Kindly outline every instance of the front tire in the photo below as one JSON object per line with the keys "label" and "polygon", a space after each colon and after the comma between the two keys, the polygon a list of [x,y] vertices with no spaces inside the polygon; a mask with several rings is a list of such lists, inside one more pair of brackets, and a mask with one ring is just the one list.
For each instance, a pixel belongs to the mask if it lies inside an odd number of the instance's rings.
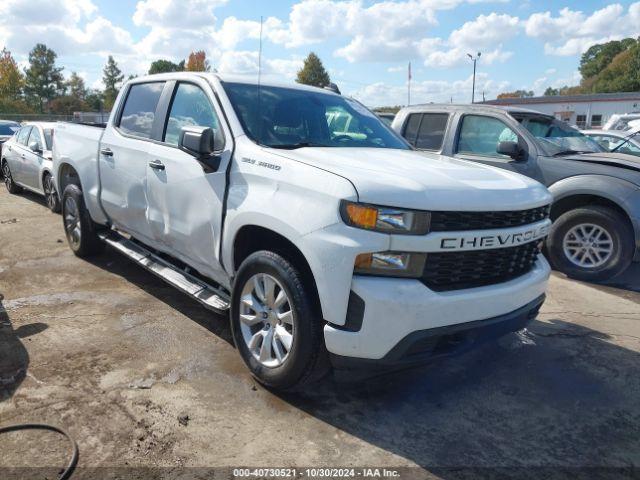
{"label": "front tire", "polygon": [[104,244],[97,235],[98,225],[93,222],[87,209],[86,209],[82,192],[78,186],[73,184],[67,186],[64,191],[62,198],[62,215],[65,234],[70,247],[76,256],[83,258],[91,256],[102,252],[104,248]]}
{"label": "front tire", "polygon": [[324,345],[321,316],[313,306],[311,286],[306,284],[296,266],[278,254],[268,251],[258,251],[246,258],[240,267],[234,283],[231,310],[231,327],[235,344],[242,358],[255,378],[266,386],[282,390],[297,390],[319,378],[327,371],[326,350]]}
{"label": "front tire", "polygon": [[23,189],[14,182],[12,177],[9,165],[7,160],[3,160],[2,165],[2,173],[4,178],[4,182],[8,192],[12,194],[16,194],[21,193]]}
{"label": "front tire", "polygon": [[48,207],[53,213],[59,213],[61,209],[60,201],[51,175],[47,173],[43,178],[43,190],[45,195],[45,199]]}
{"label": "front tire", "polygon": [[600,281],[609,279],[621,273],[629,267],[634,255],[634,238],[633,231],[626,218],[615,210],[601,205],[570,210],[559,217],[554,223],[547,241],[547,251],[551,266],[572,278],[588,281]]}

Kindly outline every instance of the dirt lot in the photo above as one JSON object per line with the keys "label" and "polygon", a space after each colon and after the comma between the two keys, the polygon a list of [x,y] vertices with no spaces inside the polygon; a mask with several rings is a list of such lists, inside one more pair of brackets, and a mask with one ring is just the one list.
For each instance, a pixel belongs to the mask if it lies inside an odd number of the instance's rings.
{"label": "dirt lot", "polygon": [[[80,445],[80,467],[277,466],[419,466],[441,477],[454,477],[457,471],[443,467],[640,467],[640,270],[638,264],[613,286],[593,286],[553,276],[547,304],[528,332],[503,338],[499,343],[431,367],[356,386],[338,385],[328,380],[307,395],[281,396],[266,390],[252,381],[231,344],[226,319],[216,316],[110,250],[91,263],[74,257],[63,240],[60,216],[49,213],[36,195],[11,196],[2,188],[0,202],[0,425],[22,422],[45,422],[67,428]],[[67,455],[66,444],[55,433],[2,434],[0,466],[62,465]]]}

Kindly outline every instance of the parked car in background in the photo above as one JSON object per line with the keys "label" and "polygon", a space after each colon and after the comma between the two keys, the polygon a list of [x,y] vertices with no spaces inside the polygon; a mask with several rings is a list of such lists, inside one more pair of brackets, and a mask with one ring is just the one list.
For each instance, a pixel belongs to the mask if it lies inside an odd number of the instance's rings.
{"label": "parked car in background", "polygon": [[14,121],[0,120],[0,155],[1,153],[3,144],[12,137],[15,133],[20,127],[20,124]]}
{"label": "parked car in background", "polygon": [[378,117],[386,124],[390,127],[395,117],[395,114],[388,112],[375,112]]}
{"label": "parked car in background", "polygon": [[640,156],[640,128],[633,128],[624,131],[616,130],[583,130],[582,133],[595,140],[602,146],[605,151],[614,152],[631,155]]}
{"label": "parked car in background", "polygon": [[634,112],[636,113],[620,114],[615,114],[611,116],[602,128],[602,130],[608,130],[606,131],[615,130],[613,131],[619,130],[623,131],[629,129],[629,122],[636,120],[640,120],[640,112]]}
{"label": "parked car in background", "polygon": [[58,124],[54,146],[54,176],[62,196],[63,222],[69,246],[80,258],[98,253],[106,243],[213,310],[230,313],[231,333],[239,353],[252,374],[263,383],[278,389],[301,388],[326,373],[330,361],[336,369],[366,368],[378,374],[386,369],[419,364],[522,328],[535,316],[543,301],[550,268],[538,249],[551,224],[547,216],[552,197],[542,185],[523,176],[437,155],[425,159],[360,103],[326,90],[297,84],[285,86],[214,74],[178,72],[136,78],[123,85],[106,128],[66,123]]}
{"label": "parked car in background", "polygon": [[397,115],[392,127],[400,133],[417,149],[440,153],[524,174],[545,184],[555,197],[550,216],[554,223],[546,243],[548,257],[554,267],[572,277],[587,280],[603,280],[614,276],[626,269],[633,260],[640,260],[640,161],[637,157],[617,152],[607,152],[594,140],[552,116],[525,109],[484,105],[429,105],[404,108]]}
{"label": "parked car in background", "polygon": [[3,174],[6,187],[9,192],[15,194],[25,188],[45,196],[48,207],[55,213],[60,212],[60,203],[52,177],[52,146],[55,123],[41,122],[32,122],[24,125],[4,144],[0,159],[0,164]]}

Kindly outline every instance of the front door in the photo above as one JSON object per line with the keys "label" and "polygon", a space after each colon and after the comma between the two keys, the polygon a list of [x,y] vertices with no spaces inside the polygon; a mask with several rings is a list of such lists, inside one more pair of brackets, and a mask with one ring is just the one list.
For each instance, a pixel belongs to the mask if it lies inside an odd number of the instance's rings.
{"label": "front door", "polygon": [[9,165],[12,177],[15,182],[21,183],[25,183],[24,165],[28,148],[27,144],[32,127],[30,124],[21,128],[16,137],[16,141],[10,146],[10,151],[5,157]]}
{"label": "front door", "polygon": [[146,181],[148,157],[148,151],[152,143],[154,127],[160,119],[156,119],[156,111],[166,82],[135,83],[129,87],[121,113],[105,131],[100,144],[99,157],[101,188],[101,203],[114,226],[147,243],[153,242],[153,236],[147,216],[148,206],[146,194]]}
{"label": "front door", "polygon": [[[150,145],[147,170],[147,196],[149,207],[149,221],[156,245],[162,250],[178,258],[214,279],[223,278],[219,252],[221,236],[223,204],[226,182],[226,167],[230,160],[232,148],[232,137],[220,121],[222,116],[209,86],[205,81],[199,82],[177,82],[169,107],[168,116],[161,142]],[[220,167],[215,171],[206,171],[197,160],[177,147],[181,128],[190,125],[211,127],[215,133],[215,148],[220,160]]]}
{"label": "front door", "polygon": [[540,180],[535,163],[528,155],[520,160],[515,160],[507,156],[496,152],[499,142],[516,142],[522,147],[526,147],[526,141],[518,136],[516,132],[500,119],[489,115],[464,115],[461,119],[455,147],[455,153],[457,157],[506,169]]}
{"label": "front door", "polygon": [[[29,187],[34,189],[41,190],[40,185],[39,173],[43,159],[42,154],[44,147],[43,140],[38,127],[33,126],[30,133],[24,152],[25,154],[22,173],[23,175],[23,183]],[[30,147],[35,146],[35,151]]]}

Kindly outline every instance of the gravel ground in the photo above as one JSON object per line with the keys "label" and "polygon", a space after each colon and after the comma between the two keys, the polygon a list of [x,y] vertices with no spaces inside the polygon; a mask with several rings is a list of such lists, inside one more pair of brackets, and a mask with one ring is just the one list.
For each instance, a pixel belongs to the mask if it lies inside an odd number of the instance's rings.
{"label": "gravel ground", "polygon": [[[607,287],[570,281],[554,273],[547,301],[539,317],[525,333],[513,334],[474,352],[421,369],[355,385],[337,384],[329,379],[305,395],[278,395],[253,382],[232,345],[226,318],[216,316],[111,250],[90,262],[74,257],[65,243],[59,215],[50,214],[35,194],[10,195],[2,188],[0,200],[0,425],[28,422],[52,423],[68,430],[80,446],[79,477],[95,466],[142,474],[144,467],[161,467],[155,474],[162,477],[180,476],[176,467],[297,466],[354,466],[423,467],[406,471],[421,476],[458,477],[467,471],[458,467],[489,468],[475,473],[554,472],[534,468],[563,468],[573,477],[589,467],[640,467],[640,264]],[[43,479],[56,472],[68,456],[68,447],[56,433],[5,433],[0,440],[0,467],[41,466]],[[638,469],[624,471],[629,475],[640,475]]]}

